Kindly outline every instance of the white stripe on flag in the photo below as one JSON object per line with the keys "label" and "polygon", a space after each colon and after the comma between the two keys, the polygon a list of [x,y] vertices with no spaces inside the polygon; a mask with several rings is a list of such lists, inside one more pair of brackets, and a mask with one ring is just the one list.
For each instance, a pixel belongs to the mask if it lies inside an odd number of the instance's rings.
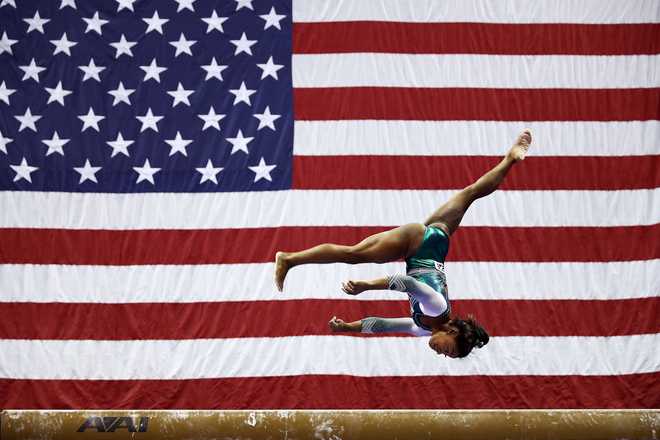
{"label": "white stripe on flag", "polygon": [[[296,226],[396,226],[412,222],[422,222],[439,206],[447,201],[457,191],[413,190],[290,190],[286,191],[252,193],[248,198],[242,193],[166,193],[158,194],[60,193],[7,191],[0,193],[0,227],[87,229],[191,229]],[[498,191],[474,203],[463,219],[462,226],[609,226],[653,225],[660,222],[660,188],[649,190],[586,191]]]}
{"label": "white stripe on flag", "polygon": [[627,0],[623,3],[619,0],[555,0],[547,1],[525,0],[364,0],[357,1],[343,0],[329,1],[325,0],[293,0],[293,22],[351,21],[445,22],[531,23],[600,23],[604,24],[619,23],[660,23],[660,3],[654,0]]}
{"label": "white stripe on flag", "polygon": [[460,361],[439,356],[427,346],[428,338],[400,338],[396,337],[360,338],[341,336],[320,336],[184,340],[94,341],[84,340],[0,340],[0,377],[20,379],[81,379],[98,380],[175,379],[282,376],[309,374],[348,374],[360,376],[481,375],[611,375],[653,372],[660,370],[660,334],[606,337],[493,337],[486,350],[478,350],[468,358]]}
{"label": "white stripe on flag", "polygon": [[473,155],[502,156],[524,128],[530,128],[534,136],[531,156],[611,156],[654,155],[659,153],[660,137],[660,121],[594,122],[536,122],[462,121],[448,121],[349,120],[345,121],[295,121],[294,155]]}
{"label": "white stripe on flag", "polygon": [[634,88],[651,88],[660,86],[660,56],[560,56],[546,55],[542,56],[466,55],[430,55],[367,53],[342,54],[294,55],[292,63],[293,86],[297,88],[318,87],[360,87],[365,86],[388,87],[442,88],[446,87],[469,88],[573,88],[577,89]]}
{"label": "white stripe on flag", "polygon": [[[383,300],[406,300],[400,292],[376,291],[356,297],[343,294],[340,290],[340,282],[350,279],[369,279],[406,271],[403,263],[348,265],[341,264],[300,266],[289,272],[284,293],[276,292],[273,283],[273,265],[269,263],[249,264],[201,265],[89,266],[57,265],[0,265],[0,277],[3,281],[0,302],[125,303],[153,303],[319,299],[336,299],[362,301]],[[489,300],[517,299],[524,300],[605,300],[656,297],[660,291],[660,259],[645,261],[594,263],[522,263],[458,262],[445,265],[452,300],[476,299]]]}

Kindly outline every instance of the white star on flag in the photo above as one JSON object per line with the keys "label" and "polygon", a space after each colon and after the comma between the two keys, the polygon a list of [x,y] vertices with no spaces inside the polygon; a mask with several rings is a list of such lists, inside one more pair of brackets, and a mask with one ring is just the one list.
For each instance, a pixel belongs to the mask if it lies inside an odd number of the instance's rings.
{"label": "white star on flag", "polygon": [[281,15],[277,14],[274,7],[271,7],[269,14],[263,15],[259,15],[259,17],[266,21],[264,26],[264,30],[272,26],[277,28],[277,29],[281,30],[280,21],[287,16],[285,15]]}
{"label": "white star on flag", "polygon": [[70,7],[77,10],[77,6],[76,5],[75,0],[61,0],[60,6],[60,10],[68,6],[69,7]]}
{"label": "white star on flag", "polygon": [[15,0],[2,0],[2,2],[0,4],[0,8],[5,6],[8,5],[13,7],[16,8]]}
{"label": "white star on flag", "polygon": [[178,130],[175,139],[164,140],[171,148],[169,155],[170,157],[176,153],[180,153],[187,157],[186,147],[193,141],[189,140],[183,139],[179,131]]}
{"label": "white star on flag", "polygon": [[85,33],[92,31],[96,32],[100,35],[102,35],[102,31],[101,27],[109,22],[109,20],[100,19],[98,10],[93,17],[89,18],[82,18],[87,23],[87,27]]}
{"label": "white star on flag", "polygon": [[50,40],[50,43],[55,46],[55,50],[52,55],[56,55],[61,52],[67,54],[65,55],[71,56],[71,52],[70,49],[79,43],[73,41],[69,41],[67,37],[66,32],[64,32],[59,40]]}
{"label": "white star on flag", "polygon": [[101,116],[94,114],[92,107],[90,107],[88,113],[85,115],[79,115],[78,118],[83,122],[83,126],[80,132],[84,132],[88,128],[92,128],[98,132],[100,131],[98,124],[102,119],[105,119],[105,116]]}
{"label": "white star on flag", "polygon": [[144,165],[141,167],[132,167],[138,174],[136,183],[140,183],[140,182],[145,180],[149,181],[153,185],[155,185],[154,177],[153,177],[155,173],[159,172],[162,168],[155,168],[151,167],[148,159],[146,159]]}
{"label": "white star on flag", "polygon": [[59,153],[60,155],[64,156],[63,147],[66,144],[71,140],[69,139],[61,139],[56,130],[51,139],[45,139],[41,141],[49,147],[45,155],[48,156],[55,153]]}
{"label": "white star on flag", "polygon": [[217,178],[217,174],[224,169],[221,167],[214,167],[211,159],[208,159],[206,167],[200,168],[195,168],[201,175],[199,184],[203,183],[207,181],[211,181],[217,185],[218,183]]}
{"label": "white star on flag", "polygon": [[247,104],[247,105],[251,105],[250,98],[252,94],[256,93],[256,89],[247,89],[245,84],[243,81],[239,89],[231,89],[229,90],[231,94],[236,95],[234,100],[233,105],[243,102]]}
{"label": "white star on flag", "polygon": [[180,54],[185,53],[192,56],[191,46],[198,42],[195,40],[187,40],[182,32],[178,41],[171,41],[168,43],[176,48],[175,57],[178,57]]}
{"label": "white star on flag", "polygon": [[0,86],[0,100],[1,100],[7,104],[10,105],[9,96],[16,92],[16,89],[10,89],[6,87],[6,84],[4,80]]}
{"label": "white star on flag", "polygon": [[123,135],[119,132],[115,141],[109,141],[105,142],[113,149],[111,156],[112,157],[120,153],[126,155],[124,156],[130,157],[128,150],[128,146],[132,145],[134,142],[134,140],[124,140]]}
{"label": "white star on flag", "polygon": [[129,9],[129,10],[134,12],[134,8],[133,3],[138,0],[116,0],[118,4],[117,7],[117,12],[118,12],[124,9]]}
{"label": "white star on flag", "polygon": [[205,80],[208,80],[212,78],[216,78],[223,82],[222,72],[229,66],[223,65],[218,65],[214,57],[213,56],[211,64],[201,66],[207,73]]}
{"label": "white star on flag", "polygon": [[238,55],[240,53],[244,52],[252,56],[251,46],[257,43],[257,40],[251,40],[247,39],[246,33],[244,31],[239,40],[230,40],[230,42],[236,46],[234,55]]}
{"label": "white star on flag", "polygon": [[3,153],[7,154],[7,144],[11,143],[13,140],[12,138],[4,137],[4,136],[0,131],[0,151],[5,152]]}
{"label": "white star on flag", "polygon": [[149,66],[139,66],[145,72],[145,76],[143,79],[145,82],[150,79],[152,79],[159,83],[160,83],[160,74],[168,69],[164,67],[159,67],[156,63],[156,59],[154,58]]}
{"label": "white star on flag", "polygon": [[49,19],[45,19],[40,17],[39,11],[37,10],[33,18],[27,18],[23,19],[29,26],[26,33],[30,34],[29,33],[35,30],[43,34],[45,33],[43,27],[47,23],[51,20]]}
{"label": "white star on flag", "polygon": [[30,65],[18,66],[26,73],[22,79],[23,81],[27,79],[34,79],[38,84],[39,80],[38,74],[47,69],[36,65],[34,57],[29,64]]}
{"label": "white star on flag", "polygon": [[13,180],[15,182],[21,179],[24,179],[31,183],[32,183],[31,177],[31,173],[39,169],[36,167],[29,166],[24,156],[20,164],[21,165],[10,165],[10,167],[17,173]]}
{"label": "white star on flag", "polygon": [[60,80],[55,88],[44,88],[50,95],[49,100],[48,98],[47,104],[52,103],[50,102],[56,101],[64,107],[64,97],[72,93],[72,91],[63,89],[61,80]]}
{"label": "white star on flag", "polygon": [[253,0],[235,0],[237,3],[236,7],[236,11],[237,11],[245,7],[246,8],[250,8],[248,9],[254,10],[252,3]]}
{"label": "white star on flag", "polygon": [[197,0],[174,0],[178,5],[177,12],[179,12],[183,10],[183,9],[187,9],[193,12],[194,12],[194,10],[193,3]]}
{"label": "white star on flag", "polygon": [[6,31],[5,31],[0,39],[0,54],[1,54],[6,51],[7,52],[13,55],[13,53],[11,47],[12,45],[16,44],[18,40],[9,39],[7,35]]}
{"label": "white star on flag", "polygon": [[152,31],[155,31],[163,35],[163,31],[162,26],[170,20],[168,19],[164,19],[160,18],[156,10],[151,18],[141,18],[148,26],[145,32],[147,34]]}
{"label": "white star on flag", "polygon": [[259,120],[259,125],[257,131],[265,127],[271,128],[274,131],[276,131],[274,123],[275,120],[279,119],[281,115],[271,114],[269,107],[270,106],[266,106],[264,113],[260,114],[254,114],[253,116]]}
{"label": "white star on flag", "polygon": [[226,140],[232,144],[232,149],[230,155],[235,153],[239,151],[242,151],[246,153],[249,153],[247,145],[255,138],[253,137],[244,137],[242,132],[243,131],[239,129],[236,137],[232,138],[226,138]]}
{"label": "white star on flag", "polygon": [[271,55],[265,64],[256,64],[262,71],[261,80],[269,76],[270,76],[277,80],[278,76],[277,72],[285,66],[273,63],[273,58]]}
{"label": "white star on flag", "polygon": [[206,33],[210,33],[213,30],[217,30],[224,34],[223,23],[228,20],[228,17],[222,17],[218,16],[215,9],[210,17],[202,18],[202,20],[208,24]]}
{"label": "white star on flag", "polygon": [[36,126],[36,122],[43,116],[37,115],[32,115],[29,106],[23,116],[14,116],[21,123],[19,128],[19,132],[26,128],[28,128],[36,132],[37,131]]}
{"label": "white star on flag", "polygon": [[255,183],[261,179],[265,179],[272,182],[272,179],[270,173],[277,165],[267,165],[262,156],[258,165],[254,166],[249,166],[248,168],[255,173],[254,182]]}
{"label": "white star on flag", "polygon": [[166,92],[174,98],[173,102],[172,107],[176,107],[180,103],[186,104],[186,105],[190,106],[189,96],[194,93],[194,90],[188,90],[184,89],[181,83],[179,82],[176,90],[168,91]]}
{"label": "white star on flag", "polygon": [[114,97],[113,107],[119,103],[123,102],[129,105],[132,105],[129,98],[130,94],[134,93],[135,89],[125,89],[122,82],[120,81],[117,89],[109,90],[108,93]]}
{"label": "white star on flag", "polygon": [[95,173],[102,169],[102,167],[93,167],[87,158],[83,167],[74,167],[74,170],[80,174],[79,184],[81,184],[87,180],[91,180],[95,183],[98,183]]}
{"label": "white star on flag", "polygon": [[90,63],[86,66],[82,65],[77,67],[84,72],[84,76],[82,80],[84,82],[89,79],[93,79],[99,82],[101,82],[99,74],[102,71],[106,69],[106,67],[100,66],[96,66],[94,60],[90,57]]}
{"label": "white star on flag", "polygon": [[204,125],[202,131],[206,130],[208,128],[214,128],[220,131],[219,121],[223,119],[227,115],[223,114],[216,114],[213,106],[211,106],[208,114],[204,115],[205,114],[199,114],[198,117],[204,120]]}
{"label": "white star on flag", "polygon": [[142,122],[142,126],[140,132],[142,132],[150,128],[158,133],[157,123],[164,117],[162,116],[154,116],[150,107],[147,112],[144,116],[136,116],[136,118]]}
{"label": "white star on flag", "polygon": [[133,57],[133,54],[131,48],[138,43],[136,42],[131,42],[126,40],[124,34],[122,34],[119,42],[110,43],[111,46],[115,47],[116,51],[115,58],[119,58],[120,55],[125,54],[128,56]]}

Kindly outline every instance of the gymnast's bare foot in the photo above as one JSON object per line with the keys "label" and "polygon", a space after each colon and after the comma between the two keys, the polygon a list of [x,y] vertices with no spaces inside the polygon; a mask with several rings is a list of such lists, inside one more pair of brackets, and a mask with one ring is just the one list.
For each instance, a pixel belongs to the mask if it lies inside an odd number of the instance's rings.
{"label": "gymnast's bare foot", "polygon": [[515,144],[513,145],[508,154],[511,159],[516,162],[524,160],[530,145],[532,141],[531,131],[527,129],[520,134],[517,139]]}
{"label": "gymnast's bare foot", "polygon": [[283,290],[283,284],[288,271],[290,266],[287,260],[288,254],[284,252],[277,252],[275,259],[275,283],[278,290],[281,291]]}

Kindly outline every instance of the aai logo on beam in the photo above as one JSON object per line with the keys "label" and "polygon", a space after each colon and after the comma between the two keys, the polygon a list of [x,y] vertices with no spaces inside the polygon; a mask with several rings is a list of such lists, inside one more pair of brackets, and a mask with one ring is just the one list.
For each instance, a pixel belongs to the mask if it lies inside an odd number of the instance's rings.
{"label": "aai logo on beam", "polygon": [[120,429],[125,429],[129,432],[147,432],[149,420],[149,417],[140,417],[135,420],[131,417],[115,417],[109,416],[103,417],[97,416],[93,416],[87,418],[82,425],[78,428],[77,432],[84,432],[88,429],[93,429],[99,432],[114,432]]}

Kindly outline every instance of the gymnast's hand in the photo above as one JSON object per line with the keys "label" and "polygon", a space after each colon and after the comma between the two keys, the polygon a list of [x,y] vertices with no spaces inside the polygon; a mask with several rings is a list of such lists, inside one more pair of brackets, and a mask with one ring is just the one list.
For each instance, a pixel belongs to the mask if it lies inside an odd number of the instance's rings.
{"label": "gymnast's hand", "polygon": [[345,321],[344,321],[340,319],[335,316],[333,316],[333,318],[328,323],[330,328],[332,332],[340,332],[345,331],[345,327],[346,325]]}
{"label": "gymnast's hand", "polygon": [[347,322],[335,316],[328,322],[331,331],[335,333],[342,332],[351,332],[360,333],[362,329],[362,324],[361,320],[356,321],[352,322]]}
{"label": "gymnast's hand", "polygon": [[353,295],[357,295],[368,289],[366,283],[359,281],[355,281],[349,280],[342,283],[342,289],[346,294]]}

